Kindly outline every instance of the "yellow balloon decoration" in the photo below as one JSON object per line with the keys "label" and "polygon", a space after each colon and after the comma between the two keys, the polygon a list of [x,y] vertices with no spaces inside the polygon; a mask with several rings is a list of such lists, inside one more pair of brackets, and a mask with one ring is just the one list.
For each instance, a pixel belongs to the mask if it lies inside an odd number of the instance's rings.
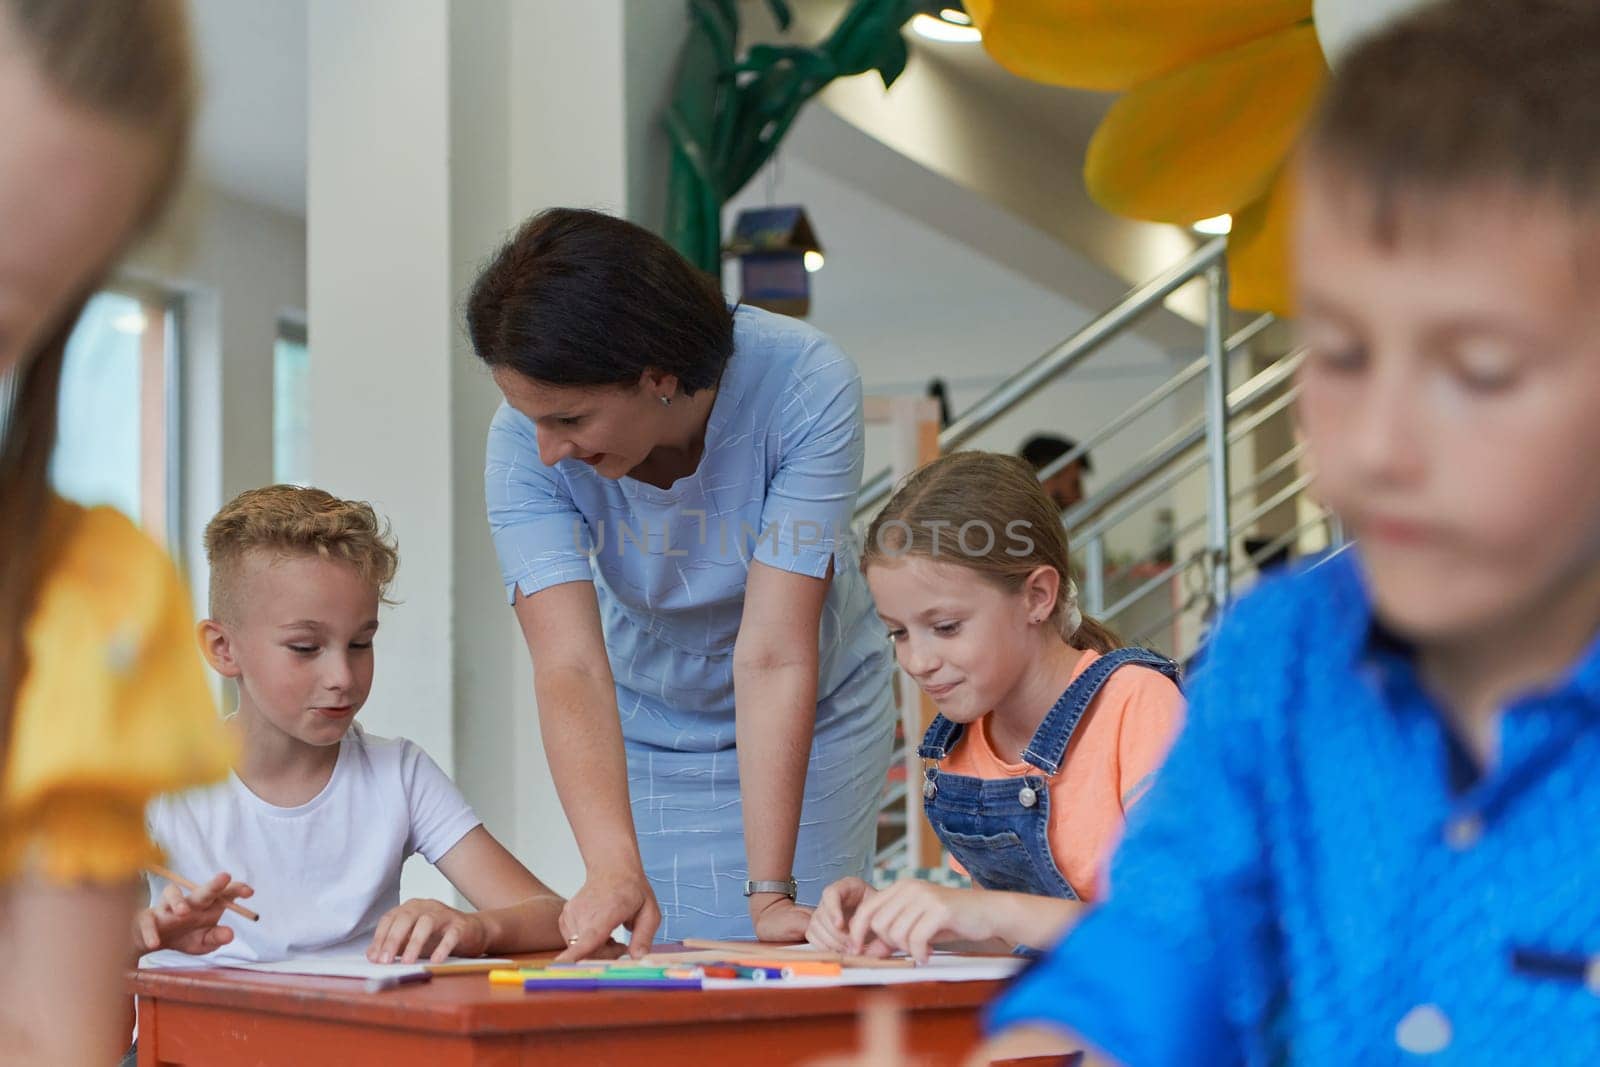
{"label": "yellow balloon decoration", "polygon": [[1291,314],[1287,277],[1289,198],[1286,161],[1322,87],[1327,68],[1312,23],[1311,0],[968,0],[965,7],[981,30],[986,49],[999,64],[1028,79],[1079,88],[1124,91],[1091,140],[1085,171],[1088,190],[1100,205],[1126,216],[1183,225],[1223,213],[1234,216],[1229,259],[1233,305]]}

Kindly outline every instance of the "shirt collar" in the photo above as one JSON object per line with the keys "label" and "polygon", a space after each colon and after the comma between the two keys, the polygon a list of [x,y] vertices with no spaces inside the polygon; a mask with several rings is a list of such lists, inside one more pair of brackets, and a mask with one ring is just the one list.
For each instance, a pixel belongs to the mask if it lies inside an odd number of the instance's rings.
{"label": "shirt collar", "polygon": [[[1385,685],[1385,693],[1392,698],[1398,693],[1389,686],[1402,685],[1409,693],[1420,690],[1420,680],[1416,671],[1414,646],[1385,626],[1374,613],[1366,579],[1355,548],[1324,564],[1339,569],[1333,589],[1340,633],[1335,639],[1342,640],[1345,659],[1357,673],[1376,672]],[[1539,691],[1545,699],[1577,701],[1587,711],[1600,717],[1600,632],[1596,634],[1572,666],[1552,684]],[[1513,702],[1534,694],[1529,693],[1513,698]]]}

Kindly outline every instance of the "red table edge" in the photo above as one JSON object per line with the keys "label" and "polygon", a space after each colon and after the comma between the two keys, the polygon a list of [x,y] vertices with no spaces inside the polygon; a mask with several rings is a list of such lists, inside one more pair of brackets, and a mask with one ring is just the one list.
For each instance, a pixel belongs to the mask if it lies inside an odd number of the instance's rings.
{"label": "red table edge", "polygon": [[[590,1029],[620,1025],[650,1025],[831,1015],[857,1012],[863,994],[884,993],[898,998],[906,1010],[982,1008],[1006,986],[1005,981],[923,982],[885,986],[691,991],[610,991],[602,997],[590,992],[523,993],[509,988],[490,993],[485,975],[436,976],[429,984],[367,994],[358,980],[262,973],[227,968],[134,970],[127,977],[128,992],[141,998],[439,1034],[478,1035]],[[451,998],[440,993],[460,991],[459,983],[474,983],[487,997]],[[531,1003],[547,1008],[536,1025],[529,1025],[528,1008]]]}

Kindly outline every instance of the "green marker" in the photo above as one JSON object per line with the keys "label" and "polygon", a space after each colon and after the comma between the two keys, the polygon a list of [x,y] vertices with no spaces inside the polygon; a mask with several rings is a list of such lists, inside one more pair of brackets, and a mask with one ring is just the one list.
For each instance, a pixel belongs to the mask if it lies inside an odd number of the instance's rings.
{"label": "green marker", "polygon": [[662,966],[636,966],[626,965],[608,968],[601,972],[601,977],[608,978],[658,978],[667,977],[667,968]]}

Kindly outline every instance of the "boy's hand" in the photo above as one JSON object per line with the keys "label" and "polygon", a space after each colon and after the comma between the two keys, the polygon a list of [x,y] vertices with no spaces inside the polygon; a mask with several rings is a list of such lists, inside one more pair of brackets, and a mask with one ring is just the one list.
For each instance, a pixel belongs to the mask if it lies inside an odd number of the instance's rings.
{"label": "boy's hand", "polygon": [[141,954],[162,949],[170,949],[200,956],[232,941],[233,931],[219,923],[227,902],[251,896],[254,890],[246,884],[232,881],[228,873],[220,872],[190,895],[185,895],[181,887],[168,883],[156,905],[141,911],[135,918],[135,946]]}
{"label": "boy's hand", "polygon": [[379,922],[367,954],[369,961],[380,963],[414,963],[426,953],[431,962],[442,962],[452,955],[479,956],[485,953],[489,938],[488,931],[480,915],[460,911],[433,899],[412,899],[391,910]]}
{"label": "boy's hand", "polygon": [[[850,954],[849,929],[850,921],[863,902],[878,892],[860,877],[848,877],[831,884],[826,888],[806,930],[805,939],[822,950]],[[888,956],[890,948],[875,938],[864,947],[864,955]]]}
{"label": "boy's hand", "polygon": [[927,962],[935,938],[982,942],[995,936],[981,891],[950,888],[916,880],[904,880],[864,900],[856,910],[849,924],[849,952],[860,953],[874,937],[892,949],[904,950],[919,962]]}

